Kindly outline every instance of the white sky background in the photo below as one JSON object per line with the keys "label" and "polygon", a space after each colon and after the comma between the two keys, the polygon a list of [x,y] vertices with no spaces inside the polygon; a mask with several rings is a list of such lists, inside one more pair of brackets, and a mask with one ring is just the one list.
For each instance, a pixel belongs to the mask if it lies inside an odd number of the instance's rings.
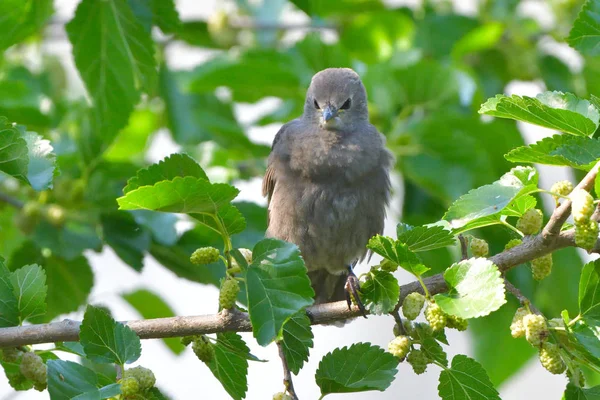
{"label": "white sky background", "polygon": [[[146,258],[143,272],[139,275],[124,263],[106,246],[101,254],[90,252],[89,256],[95,275],[95,283],[90,302],[109,306],[117,320],[140,319],[136,311],[120,298],[119,294],[141,288],[147,288],[161,295],[172,307],[178,315],[210,314],[216,312],[219,291],[214,287],[197,284],[177,277],[150,257]],[[160,340],[144,340],[142,355],[137,364],[152,368],[157,378],[157,385],[174,400],[182,400],[203,398],[215,400],[229,398],[220,384],[189,349],[179,356],[175,356]],[[314,380],[314,375],[321,357],[335,348],[359,342],[369,342],[385,347],[392,338],[393,318],[370,316],[368,320],[358,319],[344,328],[314,326],[313,331],[315,338],[309,362],[293,381],[301,400],[319,398],[319,390]],[[401,363],[394,384],[385,392],[371,392],[327,396],[332,399],[436,399],[439,369],[430,364],[427,374],[416,376],[407,363]],[[499,389],[504,400],[531,398],[559,399],[566,384],[566,378],[549,375],[534,358],[521,373]],[[248,400],[260,400],[271,399],[273,394],[283,389],[281,368],[275,345],[264,348],[258,346],[250,333],[242,333],[254,356],[270,361],[266,363],[250,363]],[[194,51],[184,45],[170,47],[168,58],[169,65],[176,70],[190,68],[210,56],[210,52]],[[218,8],[219,0],[176,0],[178,11],[183,19],[207,18]],[[83,88],[73,64],[69,41],[52,41],[44,50],[60,55],[71,73],[72,92],[81,93]],[[0,373],[0,400],[16,399],[23,400],[46,399],[49,394],[32,391],[16,394],[9,386],[3,373]],[[449,358],[458,353],[472,355],[466,334],[450,329],[447,333],[451,346],[447,347]],[[166,134],[158,134],[151,148],[150,159],[156,161],[178,149]],[[272,99],[253,105],[239,105],[236,110],[241,121],[248,121],[275,103]],[[237,185],[242,191],[240,198],[261,203],[259,179]],[[545,89],[542,84],[515,82],[506,89],[510,93],[534,95]],[[278,129],[278,124],[252,129],[249,133],[253,140],[270,143]],[[542,2],[530,2],[522,11],[547,23],[551,17]],[[69,20],[79,0],[55,0],[58,19]],[[543,168],[541,183],[546,189],[556,180],[568,178],[562,168]],[[521,125],[527,141],[532,142],[552,133],[545,129]],[[548,47],[577,68],[578,60],[568,49],[548,43]],[[469,14],[475,10],[476,0],[456,0],[457,12]],[[386,233],[393,235],[399,215],[392,210],[386,223]],[[296,22],[307,17],[291,10],[285,16],[286,21]],[[399,270],[397,277],[402,284],[413,280],[408,273]],[[418,4],[420,0],[388,2],[396,4]],[[397,179],[398,193],[402,191],[401,179]],[[366,265],[358,266],[358,273],[366,271]],[[82,314],[72,314],[69,318],[80,319]],[[503,349],[489,349],[500,353]]]}

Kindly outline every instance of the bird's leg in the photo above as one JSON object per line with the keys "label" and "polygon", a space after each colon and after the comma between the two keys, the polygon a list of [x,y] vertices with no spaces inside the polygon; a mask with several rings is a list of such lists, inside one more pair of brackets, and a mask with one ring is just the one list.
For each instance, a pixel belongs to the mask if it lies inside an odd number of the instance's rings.
{"label": "bird's leg", "polygon": [[353,299],[364,317],[367,318],[365,308],[360,298],[359,291],[360,287],[358,278],[353,271],[353,265],[348,265],[348,274],[345,286],[346,298],[349,310],[352,308],[352,299]]}

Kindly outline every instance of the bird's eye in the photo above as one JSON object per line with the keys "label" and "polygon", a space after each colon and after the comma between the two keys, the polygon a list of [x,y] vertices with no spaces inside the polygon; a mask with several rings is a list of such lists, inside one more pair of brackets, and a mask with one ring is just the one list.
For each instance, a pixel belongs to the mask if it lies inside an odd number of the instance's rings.
{"label": "bird's eye", "polygon": [[320,107],[316,99],[314,99],[314,105],[316,109],[320,109]]}
{"label": "bird's eye", "polygon": [[350,108],[351,106],[351,100],[350,98],[346,100],[344,104],[339,108],[345,110],[346,110]]}

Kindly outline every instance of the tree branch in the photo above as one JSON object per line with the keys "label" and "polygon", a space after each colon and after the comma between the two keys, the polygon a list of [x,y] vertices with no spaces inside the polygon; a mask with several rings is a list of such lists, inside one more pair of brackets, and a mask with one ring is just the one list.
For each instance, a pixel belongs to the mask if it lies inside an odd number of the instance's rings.
{"label": "tree branch", "polygon": [[[224,310],[218,314],[197,316],[177,317],[130,321],[125,323],[143,339],[149,339],[186,336],[231,331],[251,331],[251,324],[247,313],[234,310]],[[556,208],[549,221],[539,235],[525,238],[522,244],[488,258],[504,273],[518,265],[565,247],[576,247],[574,229],[560,231],[570,212],[570,200],[566,200],[560,207]],[[0,328],[0,347],[13,347],[24,345],[79,340],[79,329],[81,322],[69,320],[45,324],[4,328]],[[349,310],[345,301],[338,302],[315,305],[307,308],[306,312],[313,325],[328,324],[337,321],[350,319],[362,315],[356,306]],[[447,286],[441,273],[424,279],[424,283],[431,295],[447,291]],[[414,281],[400,287],[400,299],[394,311],[399,309],[405,297],[412,292],[424,293],[419,281]],[[599,161],[577,186],[577,188],[590,189],[600,168]],[[600,252],[600,240],[591,252]]]}
{"label": "tree branch", "polygon": [[458,237],[460,243],[461,251],[461,256],[462,260],[464,260],[468,259],[468,245],[467,240],[463,234],[459,234]]}
{"label": "tree branch", "polygon": [[504,279],[505,288],[523,305],[529,307],[529,310],[535,314],[542,315],[542,314],[524,294],[516,287],[512,283],[506,279]]}
{"label": "tree branch", "polygon": [[282,344],[279,342],[277,342],[278,350],[280,359],[281,359],[284,377],[284,385],[287,391],[293,400],[298,400],[298,397],[295,391],[293,384],[291,373],[288,366],[287,360],[284,353]]}
{"label": "tree branch", "polygon": [[0,201],[8,204],[18,209],[21,209],[24,205],[24,203],[20,200],[4,193],[0,192]]}

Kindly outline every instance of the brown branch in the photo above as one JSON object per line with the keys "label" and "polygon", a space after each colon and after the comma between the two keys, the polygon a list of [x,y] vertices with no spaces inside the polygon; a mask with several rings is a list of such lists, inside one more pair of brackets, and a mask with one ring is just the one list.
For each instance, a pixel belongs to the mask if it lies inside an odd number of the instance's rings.
{"label": "brown branch", "polygon": [[464,236],[463,234],[459,234],[458,237],[460,243],[461,249],[461,259],[464,260],[468,259],[468,247],[467,240]]}
{"label": "brown branch", "polygon": [[527,306],[531,312],[539,315],[543,315],[524,294],[516,287],[512,283],[506,279],[504,279],[505,289],[514,296],[523,306]]}
{"label": "brown branch", "polygon": [[[231,331],[251,331],[251,324],[247,314],[236,310],[225,310],[218,314],[197,316],[163,318],[131,321],[125,323],[143,339],[177,337]],[[556,209],[540,235],[525,238],[522,244],[489,258],[503,273],[518,265],[532,260],[562,248],[576,246],[573,229],[564,231],[560,230],[570,212],[570,201],[566,200],[564,204]],[[0,328],[0,347],[14,347],[22,345],[78,340],[80,321],[65,320],[47,324]],[[315,305],[307,308],[306,312],[313,325],[322,324],[329,324],[336,321],[351,319],[362,315],[357,306],[349,310],[345,301]],[[441,273],[424,279],[425,284],[432,295],[446,291],[447,286]],[[399,309],[405,297],[412,292],[424,292],[418,280],[400,287],[400,299],[394,311]],[[600,161],[583,179],[577,187],[589,190],[600,168]],[[600,241],[598,241],[592,252],[600,252]]]}
{"label": "brown branch", "polygon": [[294,388],[293,383],[291,372],[289,368],[287,360],[284,353],[282,344],[279,342],[277,342],[278,350],[280,359],[281,359],[284,377],[283,383],[287,391],[293,400],[298,400],[298,397],[296,393]]}
{"label": "brown branch", "polygon": [[0,201],[8,204],[18,209],[21,209],[24,205],[24,203],[20,200],[4,193],[0,192]]}

